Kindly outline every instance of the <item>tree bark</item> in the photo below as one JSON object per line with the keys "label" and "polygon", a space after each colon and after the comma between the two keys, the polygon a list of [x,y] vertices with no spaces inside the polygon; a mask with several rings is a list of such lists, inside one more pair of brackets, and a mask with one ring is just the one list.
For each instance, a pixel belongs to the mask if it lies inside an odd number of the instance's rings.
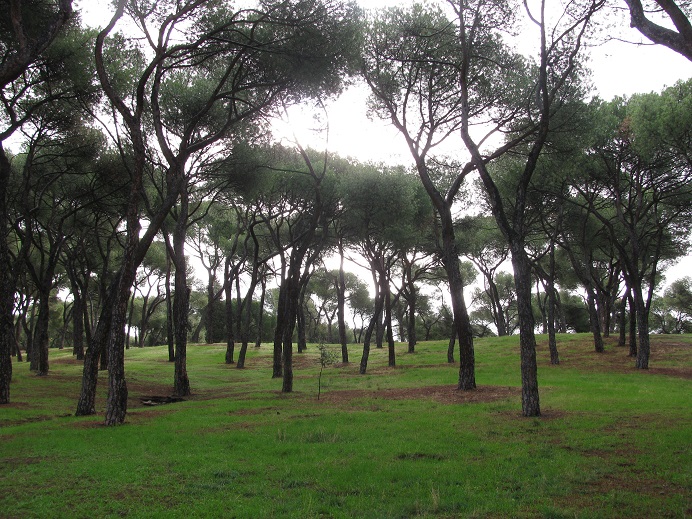
{"label": "tree bark", "polygon": [[592,287],[589,283],[586,287],[587,293],[587,304],[589,315],[590,326],[594,340],[594,346],[597,353],[604,353],[604,346],[600,326],[600,321],[596,305],[594,292]]}
{"label": "tree bark", "polygon": [[337,313],[339,340],[341,345],[342,363],[346,364],[349,362],[345,316],[345,309],[346,291],[344,265],[344,252],[342,239],[339,239],[339,247],[340,263],[337,284]]}
{"label": "tree bark", "polygon": [[7,190],[11,170],[11,166],[0,141],[0,404],[10,404],[10,387],[12,376],[12,366],[11,351],[14,340],[13,335],[14,320],[13,315],[15,284],[9,267],[11,262],[7,239],[9,227],[8,223]]}
{"label": "tree bark", "polygon": [[185,256],[185,242],[188,219],[188,198],[187,189],[183,189],[181,194],[180,207],[173,238],[175,273],[175,290],[173,306],[174,314],[175,348],[174,379],[174,395],[184,397],[191,394],[189,380],[186,367],[187,336],[189,327],[189,307],[190,289],[187,284],[187,262]]}
{"label": "tree bark", "polygon": [[518,310],[518,317],[520,325],[520,348],[522,391],[522,412],[524,416],[529,417],[540,416],[540,406],[537,374],[536,345],[534,330],[535,323],[531,306],[531,275],[530,262],[523,247],[523,243],[519,240],[511,245]]}
{"label": "tree bark", "polygon": [[629,289],[627,295],[629,303],[629,357],[636,357],[638,348],[637,347],[637,317],[636,310],[634,302],[634,297]]}

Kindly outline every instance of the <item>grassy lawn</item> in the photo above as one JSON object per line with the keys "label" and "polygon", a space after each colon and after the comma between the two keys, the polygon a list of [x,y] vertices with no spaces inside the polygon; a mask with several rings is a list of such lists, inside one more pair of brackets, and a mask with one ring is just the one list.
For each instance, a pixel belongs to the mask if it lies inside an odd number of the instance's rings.
{"label": "grassy lawn", "polygon": [[562,364],[550,367],[546,337],[538,336],[542,418],[521,418],[517,337],[476,340],[476,392],[455,392],[458,366],[446,364],[446,342],[420,343],[415,354],[406,354],[404,344],[398,348],[397,368],[388,368],[386,350],[372,349],[368,375],[358,375],[359,346],[350,347],[351,364],[330,366],[323,371],[321,399],[317,399],[319,360],[317,346],[295,357],[294,394],[280,394],[281,380],[271,380],[271,346],[250,350],[244,371],[224,364],[224,345],[191,345],[188,351],[188,370],[194,395],[183,402],[152,407],[142,405],[142,397],[171,394],[174,372],[164,347],[127,350],[126,367],[130,397],[127,423],[119,427],[102,426],[107,376],[101,373],[97,403],[99,416],[74,418],[82,369],[67,350],[51,350],[51,373],[43,379],[30,374],[26,364],[15,364],[11,404],[0,408],[0,517],[249,517],[322,517],[625,518],[692,517],[692,336],[652,336],[651,370],[635,371],[626,350],[609,341],[604,354],[595,354],[586,334],[558,337]]}

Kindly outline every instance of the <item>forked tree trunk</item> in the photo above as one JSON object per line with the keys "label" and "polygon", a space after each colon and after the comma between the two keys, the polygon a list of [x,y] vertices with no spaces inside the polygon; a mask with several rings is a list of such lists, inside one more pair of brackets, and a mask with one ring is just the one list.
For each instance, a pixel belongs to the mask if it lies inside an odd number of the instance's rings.
{"label": "forked tree trunk", "polygon": [[95,414],[95,401],[99,367],[99,362],[100,356],[104,353],[107,346],[107,340],[113,315],[112,310],[112,306],[115,300],[115,295],[118,284],[119,274],[117,274],[106,293],[106,298],[103,302],[98,322],[89,342],[84,361],[81,388],[75,416],[85,416]]}

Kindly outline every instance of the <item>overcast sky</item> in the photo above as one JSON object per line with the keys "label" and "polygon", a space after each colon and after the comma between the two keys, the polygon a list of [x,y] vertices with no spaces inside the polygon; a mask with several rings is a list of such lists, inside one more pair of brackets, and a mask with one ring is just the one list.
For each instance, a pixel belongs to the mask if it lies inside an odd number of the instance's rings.
{"label": "overcast sky", "polygon": [[[692,78],[692,62],[665,47],[647,44],[641,45],[619,41],[611,41],[590,50],[590,67],[592,71],[592,79],[598,96],[607,101],[618,95],[630,96],[635,93],[657,92],[681,79]],[[366,113],[367,92],[362,88],[351,88],[344,93],[339,100],[328,104],[329,132],[329,149],[342,155],[356,157],[363,161],[409,164],[411,160],[402,138],[387,122],[368,120]],[[82,10],[83,19],[88,25],[101,26],[106,24],[112,10],[110,0],[76,0],[76,8]],[[290,123],[300,140],[316,146],[321,146],[305,132],[313,123],[310,113],[304,110],[303,113],[292,113]],[[623,23],[617,27],[618,34],[611,35],[631,42],[647,42],[637,31],[628,27],[627,21],[623,18]],[[410,5],[414,1],[376,0],[357,0],[366,9]],[[688,256],[670,270],[668,280],[691,274],[692,258]],[[611,0],[616,7],[619,1],[624,7],[624,0]]]}

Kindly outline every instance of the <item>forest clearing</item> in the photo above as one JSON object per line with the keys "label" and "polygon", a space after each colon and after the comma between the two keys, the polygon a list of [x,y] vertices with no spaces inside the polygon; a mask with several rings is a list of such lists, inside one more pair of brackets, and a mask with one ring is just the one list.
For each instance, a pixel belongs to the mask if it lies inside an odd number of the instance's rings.
{"label": "forest clearing", "polygon": [[[224,363],[225,344],[190,345],[187,361],[192,394],[180,402],[151,407],[151,397],[170,395],[173,370],[165,347],[131,348],[125,352],[129,392],[127,421],[120,427],[104,427],[102,410],[106,407],[107,375],[100,372],[96,401],[97,415],[75,417],[82,365],[69,350],[50,349],[52,371],[43,378],[30,373],[27,364],[18,364],[13,375],[13,399],[0,413],[0,517],[56,517],[544,517],[688,517],[692,513],[690,432],[692,428],[690,405],[692,370],[692,335],[652,335],[650,369],[635,369],[627,349],[606,338],[605,353],[595,353],[590,334],[559,335],[560,365],[550,365],[547,335],[537,335],[538,373],[541,391],[542,417],[522,418],[518,336],[483,338],[475,342],[478,389],[457,392],[458,364],[446,363],[447,341],[420,342],[413,354],[397,343],[397,367],[387,366],[387,348],[372,348],[369,373],[358,375],[358,363],[322,365],[318,344],[294,356],[294,392],[281,393],[281,379],[272,379],[272,345],[249,349],[244,370]],[[349,345],[355,357],[362,345]],[[326,345],[337,354],[341,345]]]}

